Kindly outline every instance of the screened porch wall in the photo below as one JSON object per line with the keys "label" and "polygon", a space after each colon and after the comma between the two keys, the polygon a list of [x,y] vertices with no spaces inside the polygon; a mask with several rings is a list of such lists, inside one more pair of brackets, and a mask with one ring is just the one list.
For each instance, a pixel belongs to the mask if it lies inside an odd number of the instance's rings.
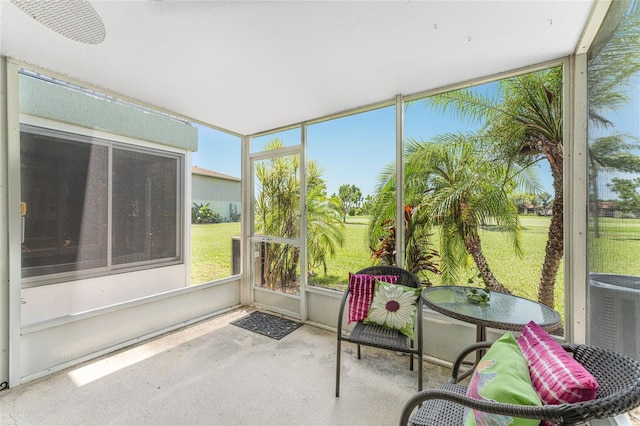
{"label": "screened porch wall", "polygon": [[[145,297],[138,300],[119,303],[77,315],[47,320],[21,328],[19,340],[11,340],[12,344],[19,343],[18,359],[12,360],[11,368],[16,369],[20,380],[11,382],[12,386],[50,373],[161,333],[240,306],[244,303],[246,291],[250,281],[248,277],[243,276],[195,287],[167,291],[162,294]],[[440,315],[428,312],[425,319],[425,347],[427,355],[443,359],[452,359],[461,347],[474,340],[475,331],[472,325],[454,322]],[[330,329],[334,329],[341,293],[323,289],[308,289],[307,293],[306,320],[311,324]],[[51,356],[42,354],[49,348],[55,349]],[[585,306],[576,306],[576,310],[582,310]],[[5,75],[0,73],[4,85]],[[571,285],[582,286],[583,282]],[[3,121],[6,114],[1,113]],[[3,379],[10,373],[5,372]],[[577,336],[578,342],[583,337]]]}
{"label": "screened porch wall", "polygon": [[637,27],[640,20],[640,1],[613,2],[589,52],[587,65],[589,114],[588,119],[589,166],[588,181],[588,249],[588,343],[640,359],[640,264],[637,257],[640,252],[640,156],[640,125],[640,80]]}

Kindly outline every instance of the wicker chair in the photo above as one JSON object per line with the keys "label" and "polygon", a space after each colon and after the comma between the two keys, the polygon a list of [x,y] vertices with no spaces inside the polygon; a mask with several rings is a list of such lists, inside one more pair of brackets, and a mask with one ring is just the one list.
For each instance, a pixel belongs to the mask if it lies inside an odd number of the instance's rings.
{"label": "wicker chair", "polygon": [[[417,355],[418,361],[418,391],[422,390],[422,369],[423,348],[422,325],[422,297],[418,298],[418,306],[416,319],[415,342],[403,334],[391,329],[377,325],[365,324],[358,321],[348,335],[343,335],[342,325],[343,317],[349,294],[349,288],[347,288],[342,299],[339,312],[337,330],[336,392],[336,397],[339,397],[340,381],[341,346],[342,341],[357,343],[357,358],[361,359],[361,345],[386,349],[410,354],[410,369],[413,370],[413,354]],[[393,266],[380,265],[365,268],[357,272],[357,274],[384,275],[394,275],[399,277],[396,284],[416,288],[421,288],[421,282],[414,274],[404,269]]]}
{"label": "wicker chair", "polygon": [[[462,362],[467,355],[479,350],[487,349],[492,344],[485,342],[481,342],[470,346],[460,354],[454,364],[451,379],[439,389],[427,390],[417,393],[405,404],[401,416],[400,425],[431,425],[436,426],[451,425],[462,426],[465,407],[485,412],[527,418],[544,420],[562,425],[582,424],[591,419],[603,419],[627,412],[640,405],[640,363],[626,356],[592,346],[567,344],[562,346],[568,352],[594,376],[599,384],[596,400],[570,404],[548,405],[540,407],[523,406],[475,400],[466,396],[466,387],[458,382],[458,373]],[[420,406],[416,413],[412,412]]]}

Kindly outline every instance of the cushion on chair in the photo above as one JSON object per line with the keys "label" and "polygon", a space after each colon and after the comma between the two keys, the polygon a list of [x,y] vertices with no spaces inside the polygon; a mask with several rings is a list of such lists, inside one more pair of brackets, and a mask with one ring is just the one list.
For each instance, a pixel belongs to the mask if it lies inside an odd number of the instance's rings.
{"label": "cushion on chair", "polygon": [[523,329],[518,342],[529,365],[529,369],[532,382],[538,393],[545,404],[573,403],[595,399],[598,386],[596,379],[579,363],[556,342],[544,329],[533,322],[529,322]]}
{"label": "cushion on chair", "polygon": [[355,274],[349,273],[349,292],[350,292],[348,308],[348,323],[359,321],[363,321],[367,316],[372,301],[375,288],[375,283],[376,279],[386,282],[394,284],[398,281],[398,276],[392,275],[383,275],[377,276],[365,274]]}
{"label": "cushion on chair", "polygon": [[[479,363],[474,372],[467,390],[467,396],[475,399],[530,406],[541,406],[542,403],[531,382],[527,363],[515,338],[511,332],[507,332],[490,347]],[[530,419],[520,418],[503,415],[491,414],[468,409],[465,412],[465,425],[483,425],[487,424],[506,425],[538,425],[541,421]]]}
{"label": "cushion on chair", "polygon": [[412,339],[414,338],[414,327],[417,310],[417,301],[421,292],[421,288],[413,288],[400,285],[391,284],[376,280],[374,294],[368,315],[363,322],[366,324],[377,324],[388,328],[397,330]]}

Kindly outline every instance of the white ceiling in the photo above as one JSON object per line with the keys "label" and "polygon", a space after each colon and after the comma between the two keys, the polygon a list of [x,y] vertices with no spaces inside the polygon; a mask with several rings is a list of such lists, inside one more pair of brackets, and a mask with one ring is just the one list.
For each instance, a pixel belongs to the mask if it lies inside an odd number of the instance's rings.
{"label": "white ceiling", "polygon": [[188,117],[242,134],[249,134],[291,124],[390,99],[397,94],[409,94],[449,85],[566,56],[574,51],[594,4],[593,0],[555,1],[289,1],[90,1],[106,27],[106,37],[101,44],[86,44],[67,38],[37,22],[8,0],[0,0],[0,54],[125,95]]}

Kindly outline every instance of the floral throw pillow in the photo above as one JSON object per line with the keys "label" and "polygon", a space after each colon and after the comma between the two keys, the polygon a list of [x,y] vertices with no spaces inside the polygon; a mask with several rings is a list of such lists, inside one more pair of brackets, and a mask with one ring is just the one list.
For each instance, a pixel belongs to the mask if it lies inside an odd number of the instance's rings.
{"label": "floral throw pillow", "polygon": [[363,322],[367,324],[378,324],[398,331],[412,339],[414,338],[414,327],[417,310],[417,301],[420,295],[421,288],[412,288],[401,285],[393,285],[376,280],[373,300],[369,309],[369,314]]}
{"label": "floral throw pillow", "polygon": [[399,277],[395,275],[380,275],[376,276],[367,274],[357,274],[349,273],[349,293],[348,316],[348,324],[353,322],[362,321],[367,317],[372,300],[375,288],[375,283],[376,279],[385,282],[395,284]]}

